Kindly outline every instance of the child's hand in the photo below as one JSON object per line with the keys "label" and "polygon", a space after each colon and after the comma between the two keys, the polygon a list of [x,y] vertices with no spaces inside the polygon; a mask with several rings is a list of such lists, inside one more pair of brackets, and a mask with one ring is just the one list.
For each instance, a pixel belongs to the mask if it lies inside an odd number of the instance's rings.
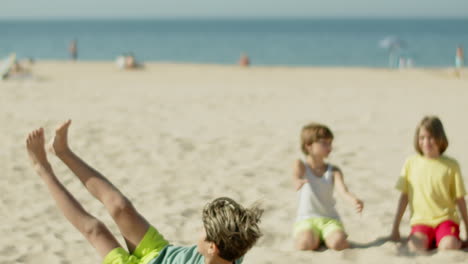
{"label": "child's hand", "polygon": [[295,179],[294,182],[294,186],[296,191],[300,189],[301,189],[301,188],[304,184],[308,182],[308,180],[306,179]]}
{"label": "child's hand", "polygon": [[396,242],[400,242],[401,238],[400,239],[400,234],[398,230],[393,230],[390,236],[390,240]]}
{"label": "child's hand", "polygon": [[461,246],[463,249],[468,248],[468,240],[462,240],[461,243],[462,241],[462,246]]}
{"label": "child's hand", "polygon": [[364,207],[364,202],[358,199],[355,199],[354,202],[355,208],[357,213],[361,213]]}

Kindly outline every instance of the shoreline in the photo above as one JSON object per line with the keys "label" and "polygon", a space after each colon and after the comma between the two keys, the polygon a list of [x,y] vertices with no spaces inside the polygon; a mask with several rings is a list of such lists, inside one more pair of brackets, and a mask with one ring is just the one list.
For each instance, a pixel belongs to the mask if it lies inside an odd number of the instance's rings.
{"label": "shoreline", "polygon": [[[199,68],[200,70],[207,69],[241,70],[248,72],[269,71],[267,70],[276,71],[280,70],[289,71],[314,71],[312,72],[321,71],[329,72],[336,71],[342,72],[365,71],[371,72],[394,73],[424,72],[428,73],[432,72],[447,73],[455,73],[456,69],[455,67],[422,67],[400,68],[376,67],[352,66],[304,66],[282,65],[255,65],[255,64],[245,67],[235,64],[224,64],[175,62],[159,61],[151,61],[143,62],[143,67],[135,69],[119,69],[114,61],[98,60],[80,60],[76,61],[64,60],[35,60],[31,67],[32,70],[41,68],[46,65],[51,66],[57,66],[76,67],[80,68],[84,67],[103,66],[111,66],[106,68],[118,70],[122,72],[146,72],[148,69],[166,67],[174,70],[186,68]],[[461,68],[461,79],[464,79],[468,77],[468,67]]]}
{"label": "shoreline", "polygon": [[[374,70],[372,69],[381,70],[397,71],[414,70],[446,70],[455,69],[455,66],[447,66],[443,67],[433,66],[416,66],[405,68],[374,67],[366,66],[334,66],[312,65],[259,65],[253,64],[247,67],[242,67],[235,63],[231,64],[202,63],[190,62],[183,62],[161,61],[142,61],[143,65],[158,65],[179,66],[222,67],[235,67],[248,69],[249,68],[273,68],[290,69],[288,68],[297,69],[361,69]],[[115,60],[81,60],[73,61],[66,59],[62,60],[46,59],[34,59],[34,63],[43,63],[84,64],[88,63],[93,64],[115,64]],[[468,71],[468,66],[464,66],[461,71]]]}

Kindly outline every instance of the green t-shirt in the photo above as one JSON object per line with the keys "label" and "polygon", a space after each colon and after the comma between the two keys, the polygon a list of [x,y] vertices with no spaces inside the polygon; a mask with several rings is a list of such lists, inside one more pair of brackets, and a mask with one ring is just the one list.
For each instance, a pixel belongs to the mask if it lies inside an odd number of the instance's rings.
{"label": "green t-shirt", "polygon": [[[197,250],[197,246],[185,247],[169,245],[162,250],[159,256],[149,262],[148,264],[204,264],[204,258]],[[236,264],[242,264],[242,257],[234,262]]]}

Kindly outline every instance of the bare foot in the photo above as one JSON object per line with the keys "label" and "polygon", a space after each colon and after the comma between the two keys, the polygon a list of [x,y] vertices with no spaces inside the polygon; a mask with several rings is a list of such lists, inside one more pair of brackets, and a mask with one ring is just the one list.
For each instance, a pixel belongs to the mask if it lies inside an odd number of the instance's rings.
{"label": "bare foot", "polygon": [[28,152],[30,158],[34,166],[39,166],[44,167],[49,164],[48,163],[48,162],[45,150],[45,145],[44,132],[43,128],[39,128],[39,129],[34,130],[30,133],[29,134],[26,141],[26,145]]}
{"label": "bare foot", "polygon": [[69,151],[68,142],[68,129],[71,123],[71,120],[68,120],[56,128],[54,137],[48,145],[48,150],[52,153],[58,156],[59,155],[67,151]]}

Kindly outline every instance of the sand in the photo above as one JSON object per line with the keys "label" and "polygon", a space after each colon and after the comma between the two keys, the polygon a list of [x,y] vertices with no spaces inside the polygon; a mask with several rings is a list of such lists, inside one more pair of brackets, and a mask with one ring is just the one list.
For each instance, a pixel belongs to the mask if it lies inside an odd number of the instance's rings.
{"label": "sand", "polygon": [[[452,69],[410,69],[402,71],[385,69],[253,67],[248,69],[232,66],[149,63],[144,70],[120,71],[110,62],[70,62],[38,61],[33,69],[34,80],[11,80],[0,82],[0,168],[2,183],[0,187],[0,260],[0,264],[23,263],[97,263],[101,261],[97,253],[58,211],[45,186],[31,168],[25,149],[24,139],[30,130],[43,126],[49,139],[56,125],[71,117],[73,121],[70,131],[70,144],[77,154],[103,173],[129,197],[144,216],[175,245],[192,245],[196,243],[201,225],[201,210],[206,203],[218,196],[229,196],[246,205],[261,201],[265,210],[261,226],[265,235],[245,258],[245,264],[290,263],[466,263],[468,253],[463,251],[441,252],[434,251],[423,255],[409,253],[404,243],[387,242],[399,194],[393,187],[406,157],[414,153],[412,143],[415,126],[425,114],[437,114],[444,123],[451,144],[446,153],[459,161],[467,183],[468,151],[467,123],[468,71],[459,79],[454,78]],[[291,183],[293,161],[302,157],[299,147],[299,132],[302,126],[311,121],[326,123],[333,131],[336,139],[329,161],[341,167],[350,190],[366,202],[362,215],[356,214],[349,204],[339,197],[337,206],[354,248],[342,251],[298,252],[293,249],[291,232],[296,212],[296,195]],[[87,209],[105,222],[123,243],[115,225],[99,202],[92,198],[67,168],[52,155],[50,159],[57,175]],[[401,233],[404,238],[409,232],[408,211],[401,224]]]}

